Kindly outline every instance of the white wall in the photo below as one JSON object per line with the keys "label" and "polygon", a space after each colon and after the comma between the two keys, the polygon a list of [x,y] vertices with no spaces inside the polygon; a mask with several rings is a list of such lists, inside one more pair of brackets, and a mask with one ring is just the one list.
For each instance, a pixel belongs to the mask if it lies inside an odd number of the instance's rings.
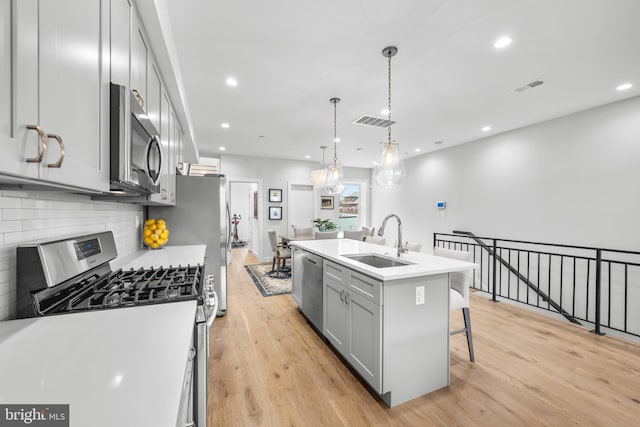
{"label": "white wall", "polygon": [[0,191],[0,320],[16,317],[16,246],[22,243],[44,239],[54,239],[58,237],[113,230],[118,255],[123,256],[141,248],[141,225],[143,221],[143,208],[137,205],[91,201],[88,196],[52,191],[39,192],[31,191],[6,191]]}
{"label": "white wall", "polygon": [[[230,155],[221,155],[221,172],[231,180],[235,177],[241,177],[245,179],[258,178],[263,179],[263,188],[261,196],[262,208],[258,215],[263,216],[264,225],[258,258],[263,261],[270,261],[271,251],[267,236],[267,230],[273,229],[279,234],[289,234],[287,227],[287,193],[288,183],[307,183],[310,170],[319,166],[314,162],[273,159]],[[348,178],[370,180],[370,170],[362,168],[343,168],[343,174]],[[282,203],[268,203],[268,192],[269,188],[282,189],[283,199]],[[268,206],[282,206],[282,220],[273,221],[268,219]]]}
{"label": "white wall", "polygon": [[[404,239],[423,243],[423,251],[430,252],[434,232],[450,232],[454,229],[468,230],[483,236],[574,245],[596,246],[614,249],[640,250],[640,97],[622,101],[411,159],[406,161],[407,181],[398,187],[384,188],[375,185],[372,191],[372,223],[378,228],[387,213],[396,212],[403,221]],[[435,207],[438,200],[447,201],[446,217],[439,217]],[[390,223],[385,234],[388,240],[395,240],[396,226]]]}

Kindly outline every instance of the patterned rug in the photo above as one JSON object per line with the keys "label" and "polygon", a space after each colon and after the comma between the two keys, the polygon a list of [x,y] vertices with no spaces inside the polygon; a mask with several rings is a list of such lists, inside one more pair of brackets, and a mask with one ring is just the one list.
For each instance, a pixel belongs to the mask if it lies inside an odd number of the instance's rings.
{"label": "patterned rug", "polygon": [[279,275],[277,278],[275,271],[271,273],[271,263],[265,264],[246,265],[245,268],[264,297],[291,293],[292,284],[291,277],[291,272],[289,267],[285,270],[281,270]]}

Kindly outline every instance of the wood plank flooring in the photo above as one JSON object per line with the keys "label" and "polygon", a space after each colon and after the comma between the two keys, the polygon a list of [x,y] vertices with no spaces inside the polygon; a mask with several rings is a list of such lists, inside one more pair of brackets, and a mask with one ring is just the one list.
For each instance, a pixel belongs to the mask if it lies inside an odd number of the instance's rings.
{"label": "wood plank flooring", "polygon": [[[597,336],[578,326],[503,303],[492,303],[479,296],[472,296],[471,315],[476,356],[476,364],[469,363],[464,334],[451,337],[451,386],[390,409],[360,381],[341,359],[312,329],[289,295],[262,297],[245,270],[244,265],[258,262],[246,249],[234,249],[230,266],[227,315],[217,319],[211,332],[211,369],[209,375],[209,424],[215,426],[562,426],[574,425],[597,426],[640,426],[640,346],[609,336]],[[452,317],[452,328],[462,327],[462,316],[454,313]]]}

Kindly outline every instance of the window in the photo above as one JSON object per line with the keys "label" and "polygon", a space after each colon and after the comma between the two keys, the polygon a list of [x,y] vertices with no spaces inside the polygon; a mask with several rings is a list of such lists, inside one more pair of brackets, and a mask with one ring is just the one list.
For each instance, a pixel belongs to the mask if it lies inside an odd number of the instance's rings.
{"label": "window", "polygon": [[361,225],[360,208],[361,199],[360,196],[360,184],[354,183],[346,183],[345,189],[339,197],[339,226],[342,230],[351,231],[359,230]]}

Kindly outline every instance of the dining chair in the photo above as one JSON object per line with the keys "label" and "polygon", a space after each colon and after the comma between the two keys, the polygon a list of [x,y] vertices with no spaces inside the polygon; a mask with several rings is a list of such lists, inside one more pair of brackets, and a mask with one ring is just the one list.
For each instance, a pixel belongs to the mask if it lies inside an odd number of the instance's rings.
{"label": "dining chair", "polygon": [[368,236],[374,237],[375,235],[375,227],[362,226],[361,228],[365,237]]}
{"label": "dining chair", "polygon": [[336,229],[336,231],[316,232],[315,233],[315,238],[316,240],[325,239],[334,239],[338,238],[338,232]]}
{"label": "dining chair", "polygon": [[273,260],[271,272],[276,271],[276,276],[279,276],[281,268],[280,265],[280,261],[282,261],[282,268],[284,268],[287,259],[291,259],[291,250],[278,243],[276,231],[272,230],[268,230],[268,236],[272,251]]}
{"label": "dining chair", "polygon": [[387,240],[383,237],[377,237],[369,236],[365,236],[364,239],[365,242],[382,245],[385,245],[386,241]]}
{"label": "dining chair", "polygon": [[[467,271],[453,272],[449,273],[449,278],[450,294],[449,298],[450,304],[450,310],[462,309],[465,327],[451,332],[450,335],[466,332],[466,334],[470,358],[471,362],[475,362],[469,308],[470,304],[469,295],[469,290],[473,277],[473,270],[465,270]],[[473,254],[468,251],[461,251],[438,247],[434,247],[433,253],[434,255],[467,262],[473,262]]]}
{"label": "dining chair", "polygon": [[293,232],[294,236],[301,235],[313,235],[313,228],[311,227],[302,228],[300,227],[293,227]]}
{"label": "dining chair", "polygon": [[354,240],[363,241],[364,237],[364,233],[362,229],[358,231],[345,231],[343,232],[345,240],[346,239],[350,239]]}

